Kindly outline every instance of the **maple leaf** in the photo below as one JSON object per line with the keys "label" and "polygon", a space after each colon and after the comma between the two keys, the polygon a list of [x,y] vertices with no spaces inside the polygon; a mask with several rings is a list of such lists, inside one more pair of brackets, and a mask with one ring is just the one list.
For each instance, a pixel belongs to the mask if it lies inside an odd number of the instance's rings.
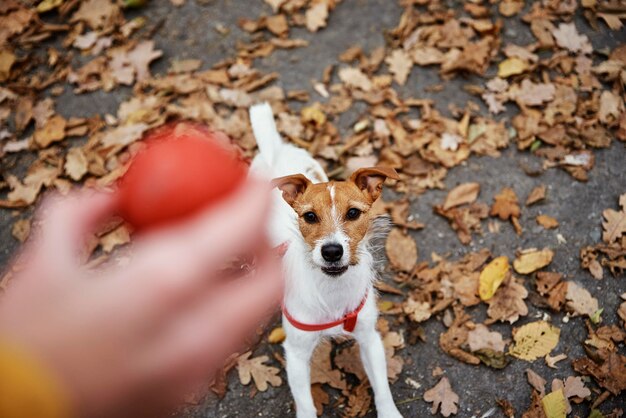
{"label": "maple leaf", "polygon": [[574,23],[560,23],[557,29],[552,30],[552,34],[556,41],[557,45],[570,51],[575,53],[580,52],[588,54],[593,52],[593,48],[587,36],[579,34]]}
{"label": "maple leaf", "polygon": [[313,5],[306,11],[305,16],[305,20],[307,29],[311,32],[317,32],[321,28],[325,27],[327,22],[328,14],[328,5],[324,2],[318,2]]}
{"label": "maple leaf", "polygon": [[404,271],[411,271],[417,262],[418,252],[417,246],[414,239],[409,235],[394,227],[389,234],[385,245],[387,256],[392,267]]}
{"label": "maple leaf", "polygon": [[237,360],[237,366],[240,382],[244,385],[248,385],[253,380],[257,389],[262,392],[266,391],[270,385],[276,387],[282,385],[282,380],[279,374],[280,370],[277,368],[263,364],[268,361],[269,357],[266,355],[250,358],[253,352],[249,351],[241,355]]}
{"label": "maple leaf", "polygon": [[500,194],[496,195],[490,213],[491,216],[497,216],[504,221],[513,217],[518,218],[521,214],[521,210],[519,206],[517,197],[513,189],[507,187],[502,190]]}
{"label": "maple leaf", "polygon": [[389,70],[394,76],[394,80],[400,85],[404,85],[410,73],[413,66],[413,62],[408,54],[404,50],[400,49],[394,49],[387,57],[385,61],[389,66]]}
{"label": "maple leaf", "polygon": [[431,413],[434,414],[438,412],[440,405],[441,407],[440,413],[445,417],[449,417],[450,415],[457,414],[458,410],[459,397],[452,389],[452,388],[447,377],[442,377],[438,384],[424,393],[424,401],[434,403],[431,409]]}

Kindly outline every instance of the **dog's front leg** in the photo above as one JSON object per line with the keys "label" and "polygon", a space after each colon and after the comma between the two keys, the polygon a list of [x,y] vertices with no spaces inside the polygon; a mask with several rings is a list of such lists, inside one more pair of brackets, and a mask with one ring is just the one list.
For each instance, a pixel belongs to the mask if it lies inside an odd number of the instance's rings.
{"label": "dog's front leg", "polygon": [[312,354],[319,341],[319,337],[317,333],[305,333],[295,330],[288,334],[284,345],[286,360],[286,367],[289,386],[296,405],[296,414],[298,418],[316,418],[317,415],[313,400],[311,391],[310,362]]}
{"label": "dog's front leg", "polygon": [[394,402],[388,382],[386,361],[383,343],[378,332],[372,326],[355,333],[355,338],[359,344],[361,357],[366,373],[374,392],[377,413],[379,418],[402,418]]}

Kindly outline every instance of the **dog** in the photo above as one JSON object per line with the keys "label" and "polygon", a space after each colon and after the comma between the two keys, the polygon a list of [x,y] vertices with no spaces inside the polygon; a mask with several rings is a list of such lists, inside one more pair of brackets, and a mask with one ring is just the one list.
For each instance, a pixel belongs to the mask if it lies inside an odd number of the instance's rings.
{"label": "dog", "polygon": [[373,389],[378,416],[382,418],[397,418],[401,416],[393,400],[388,381],[384,347],[376,327],[378,312],[373,284],[376,279],[371,243],[380,222],[369,213],[372,204],[379,198],[385,178],[398,179],[398,174],[391,168],[382,167],[364,168],[355,171],[347,181],[329,181],[321,165],[306,151],[283,141],[276,128],[270,104],[264,103],[250,107],[250,120],[259,150],[251,165],[251,172],[273,178],[272,184],[276,186],[274,206],[268,233],[273,245],[287,244],[283,262],[286,283],[282,321],[286,336],[284,345],[288,383],[296,404],[297,418],[313,418],[317,417],[310,386],[310,360],[314,350],[323,337],[353,336],[359,344],[362,362]]}

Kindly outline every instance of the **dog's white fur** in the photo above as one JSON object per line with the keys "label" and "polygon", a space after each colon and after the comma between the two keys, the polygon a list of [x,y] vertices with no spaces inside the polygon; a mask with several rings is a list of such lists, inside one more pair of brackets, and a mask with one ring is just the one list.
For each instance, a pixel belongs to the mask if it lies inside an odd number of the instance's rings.
{"label": "dog's white fur", "polygon": [[[353,336],[359,344],[364,367],[374,392],[378,417],[397,418],[401,416],[394,403],[388,382],[384,349],[380,336],[375,328],[377,320],[376,294],[372,286],[376,276],[373,257],[369,245],[373,232],[364,238],[359,245],[359,264],[352,266],[339,277],[331,277],[322,272],[319,267],[320,248],[328,239],[320,240],[313,250],[309,250],[299,230],[296,213],[284,200],[280,191],[275,190],[273,214],[270,221],[269,234],[274,246],[289,241],[288,248],[283,258],[286,281],[284,304],[287,310],[298,321],[310,324],[328,323],[337,320],[356,309],[366,294],[368,294],[365,304],[358,316],[357,326],[352,334],[344,331],[341,325],[319,332],[300,331],[283,317],[283,325],[287,337],[284,344],[289,385],[295,401],[298,418],[315,418],[316,413],[310,388],[310,358],[321,338],[348,335]],[[328,178],[319,164],[306,151],[284,142],[277,131],[271,107],[266,103],[253,106],[250,110],[250,119],[260,152],[252,162],[251,171],[269,178],[273,178],[295,174],[303,174],[314,183],[327,182]],[[348,237],[342,232],[341,223],[337,221],[334,240],[339,237],[346,255],[350,252],[346,241]],[[372,232],[377,229],[372,225]]]}

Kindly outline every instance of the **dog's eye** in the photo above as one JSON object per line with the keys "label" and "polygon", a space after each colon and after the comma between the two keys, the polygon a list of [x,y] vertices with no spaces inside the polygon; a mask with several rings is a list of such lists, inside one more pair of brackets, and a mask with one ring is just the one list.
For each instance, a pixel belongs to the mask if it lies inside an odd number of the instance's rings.
{"label": "dog's eye", "polygon": [[346,216],[346,218],[350,220],[354,220],[358,218],[362,212],[359,209],[355,208],[350,208],[347,213]]}
{"label": "dog's eye", "polygon": [[305,221],[306,222],[310,224],[316,223],[318,220],[317,215],[313,212],[309,211],[309,212],[304,213],[303,217]]}

